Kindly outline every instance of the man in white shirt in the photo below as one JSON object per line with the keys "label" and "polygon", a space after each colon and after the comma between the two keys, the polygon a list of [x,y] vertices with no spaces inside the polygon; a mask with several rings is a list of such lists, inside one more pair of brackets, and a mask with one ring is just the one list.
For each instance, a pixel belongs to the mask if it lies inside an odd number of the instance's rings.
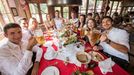
{"label": "man in white shirt", "polygon": [[29,42],[25,42],[21,41],[22,37],[22,33],[21,28],[18,24],[14,23],[10,23],[4,26],[4,33],[5,37],[9,40],[5,41],[7,42],[0,45],[0,71],[2,75],[26,75],[26,74],[28,71],[32,66],[32,57],[33,53],[32,50],[33,46],[37,43],[35,39],[32,37],[27,41]]}
{"label": "man in white shirt", "polygon": [[30,30],[28,29],[28,25],[29,26],[26,18],[21,18],[20,20],[19,18],[19,23],[22,29],[22,40],[27,40],[25,41],[29,40],[30,36],[31,38]]}
{"label": "man in white shirt", "polygon": [[74,27],[78,27],[79,19],[78,20],[76,11],[71,11],[71,17],[70,22],[76,26]]}
{"label": "man in white shirt", "polygon": [[[101,37],[100,38],[101,43],[100,44],[103,48],[104,53],[113,59],[113,61],[114,61],[123,68],[126,69],[127,69],[128,63],[129,62],[128,59],[129,43],[129,35],[126,31],[121,29],[115,28],[112,26],[113,19],[111,17],[107,16],[105,17],[103,17],[102,20],[102,26],[105,30]],[[94,47],[95,50],[99,49],[101,47]]]}

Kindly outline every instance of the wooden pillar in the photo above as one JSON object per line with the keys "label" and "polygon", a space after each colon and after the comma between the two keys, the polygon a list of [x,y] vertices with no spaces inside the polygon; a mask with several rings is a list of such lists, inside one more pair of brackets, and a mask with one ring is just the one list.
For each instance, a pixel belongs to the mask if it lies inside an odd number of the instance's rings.
{"label": "wooden pillar", "polygon": [[26,15],[26,16],[29,20],[31,17],[31,15],[29,5],[27,5],[27,9],[24,9],[24,11]]}
{"label": "wooden pillar", "polygon": [[85,12],[86,16],[88,12],[89,0],[87,0],[86,9],[86,14]]}
{"label": "wooden pillar", "polygon": [[123,14],[124,6],[121,7],[120,15],[122,15]]}
{"label": "wooden pillar", "polygon": [[[24,1],[20,0],[17,2],[20,4],[21,8],[24,12],[26,17],[29,19],[31,18],[30,7],[29,9],[29,4],[27,0],[22,0]],[[20,13],[21,13],[21,12],[20,11]]]}
{"label": "wooden pillar", "polygon": [[39,15],[40,21],[40,23],[43,23],[42,15],[40,6],[40,2],[38,2],[37,5]]}
{"label": "wooden pillar", "polygon": [[63,17],[63,6],[60,7],[61,9],[60,13],[61,11],[61,17]]}
{"label": "wooden pillar", "polygon": [[48,13],[52,15],[53,18],[54,16],[55,12],[54,14],[55,10],[54,12],[54,7],[52,6],[48,6]]}
{"label": "wooden pillar", "polygon": [[94,9],[94,15],[96,12],[96,8],[97,0],[95,0]]}

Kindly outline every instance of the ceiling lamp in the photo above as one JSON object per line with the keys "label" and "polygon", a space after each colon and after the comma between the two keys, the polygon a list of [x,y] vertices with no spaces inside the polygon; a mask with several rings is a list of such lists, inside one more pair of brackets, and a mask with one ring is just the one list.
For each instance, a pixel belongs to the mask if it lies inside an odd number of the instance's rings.
{"label": "ceiling lamp", "polygon": [[82,0],[47,0],[47,5],[52,6],[77,6],[82,5]]}

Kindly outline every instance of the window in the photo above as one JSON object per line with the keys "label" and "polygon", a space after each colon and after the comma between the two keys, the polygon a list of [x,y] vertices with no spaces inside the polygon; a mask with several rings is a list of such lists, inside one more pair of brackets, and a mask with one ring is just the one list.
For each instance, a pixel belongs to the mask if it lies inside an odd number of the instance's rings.
{"label": "window", "polygon": [[[103,1],[101,0],[89,0],[88,7],[88,12],[86,13],[93,13],[94,12],[95,2],[96,1],[97,2],[96,5],[96,12],[101,12],[101,9]],[[83,1],[82,6],[79,6],[79,10],[80,8],[79,13],[85,14],[86,12],[87,0],[83,0],[82,3]]]}
{"label": "window", "polygon": [[81,14],[85,14],[86,12],[86,10],[87,0],[83,0],[82,3],[81,7],[80,5],[79,8],[79,13]]}
{"label": "window", "polygon": [[132,7],[128,7],[128,12],[130,12]]}
{"label": "window", "polygon": [[2,27],[3,29],[1,22],[0,24],[0,33],[3,32]]}
{"label": "window", "polygon": [[67,19],[69,19],[69,8],[67,7],[63,7],[63,17]]}
{"label": "window", "polygon": [[11,13],[10,9],[7,3],[7,0],[0,0],[0,12],[5,23],[7,23],[14,22],[13,17]]}
{"label": "window", "polygon": [[36,3],[30,3],[29,5],[32,17],[36,18],[39,23],[40,23],[39,12],[38,13],[38,8]]}
{"label": "window", "polygon": [[133,7],[131,11],[134,11],[134,7]]}
{"label": "window", "polygon": [[112,10],[112,5],[113,1],[110,1],[109,8],[110,6],[110,8],[107,13],[107,15],[110,15],[110,11]]}
{"label": "window", "polygon": [[43,21],[47,20],[46,19],[46,13],[48,13],[48,11],[47,4],[43,3],[40,4],[40,5],[42,16]]}
{"label": "window", "polygon": [[89,4],[88,8],[89,6],[88,10],[89,8],[88,12],[89,14],[89,12],[92,13],[94,12],[95,0],[89,0]]}
{"label": "window", "polygon": [[119,2],[119,4],[117,8],[117,12],[120,13],[121,9],[121,2]]}
{"label": "window", "polygon": [[117,4],[118,6],[118,1],[114,1],[114,4],[113,5],[111,14],[114,14],[112,13],[116,12]]}
{"label": "window", "polygon": [[97,1],[96,7],[96,11],[99,12],[101,12],[101,9],[103,1]]}

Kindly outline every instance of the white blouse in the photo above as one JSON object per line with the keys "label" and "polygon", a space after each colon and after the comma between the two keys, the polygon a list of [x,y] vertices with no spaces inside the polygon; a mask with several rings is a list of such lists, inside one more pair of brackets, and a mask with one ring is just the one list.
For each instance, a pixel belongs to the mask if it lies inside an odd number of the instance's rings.
{"label": "white blouse", "polygon": [[62,27],[62,19],[58,18],[54,18],[55,24],[57,29],[60,30]]}

